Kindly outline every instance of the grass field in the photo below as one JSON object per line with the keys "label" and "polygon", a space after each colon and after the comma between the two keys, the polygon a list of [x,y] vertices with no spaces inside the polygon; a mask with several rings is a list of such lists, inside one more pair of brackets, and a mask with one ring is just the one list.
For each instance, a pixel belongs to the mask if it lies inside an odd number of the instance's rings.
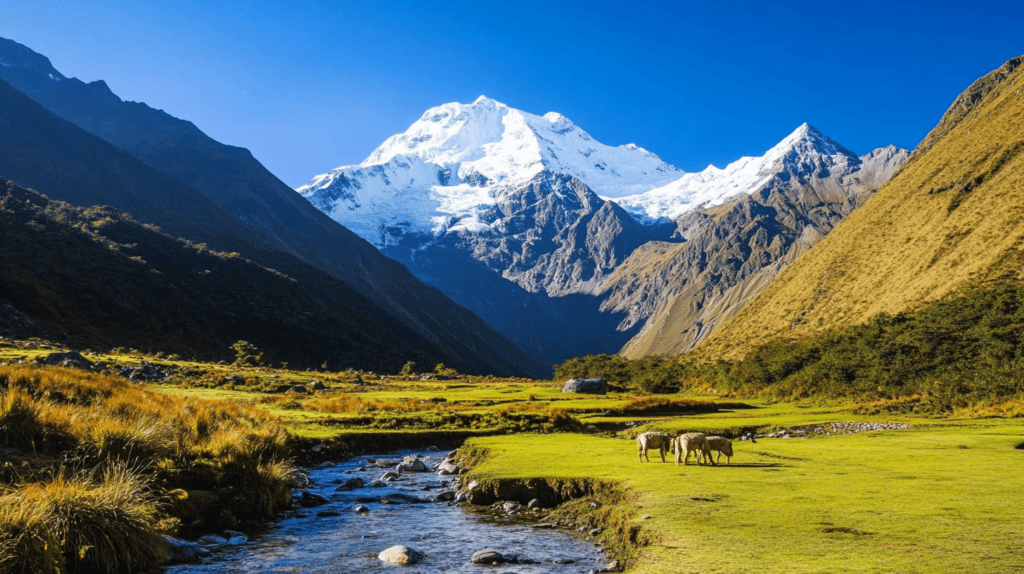
{"label": "grass field", "polygon": [[[285,424],[292,435],[314,441],[372,441],[390,433],[451,432],[469,438],[464,451],[486,452],[468,476],[483,481],[529,478],[610,484],[624,496],[613,500],[650,543],[632,554],[631,573],[710,572],[1024,572],[1024,524],[1018,504],[1024,487],[1024,448],[1024,418],[975,418],[986,410],[941,416],[871,414],[854,404],[818,402],[771,402],[761,399],[717,399],[713,396],[664,396],[693,411],[670,412],[644,410],[651,400],[629,391],[592,396],[562,394],[557,382],[458,376],[441,380],[352,372],[331,373],[198,363],[131,353],[85,354],[89,359],[106,361],[112,369],[149,363],[177,374],[162,383],[145,383],[144,388],[187,400],[210,399],[260,407]],[[753,430],[765,433],[839,421],[896,422],[913,425],[913,429],[803,438],[736,441],[732,465],[718,467],[638,462],[634,436],[648,429],[676,433],[693,430],[735,436]],[[0,363],[28,362],[53,351],[0,343]],[[327,390],[306,395],[270,392],[283,385],[312,385],[318,380]],[[699,412],[711,402],[721,407],[715,412]]]}
{"label": "grass field", "polygon": [[1024,439],[1024,420],[987,420],[979,421],[939,421],[913,430],[872,432],[805,439],[761,439],[757,443],[737,442],[731,465],[718,467],[638,462],[634,442],[617,438],[565,434],[474,438],[469,446],[487,449],[491,456],[475,468],[471,476],[478,479],[547,477],[595,479],[619,483],[635,496],[637,522],[657,541],[641,551],[634,573],[785,572],[1024,572],[1024,521],[1018,504],[1024,484],[1024,451],[1013,448]]}

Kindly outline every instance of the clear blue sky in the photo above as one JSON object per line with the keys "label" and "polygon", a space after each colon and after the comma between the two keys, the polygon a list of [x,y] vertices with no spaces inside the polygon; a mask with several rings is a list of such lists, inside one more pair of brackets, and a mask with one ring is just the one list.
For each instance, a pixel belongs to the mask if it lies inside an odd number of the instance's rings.
{"label": "clear blue sky", "polygon": [[1024,51],[1024,2],[936,1],[789,2],[784,0],[744,2],[544,2],[529,0],[418,2],[247,1],[3,0],[0,4],[0,34],[48,56],[60,72],[87,81],[103,79],[124,99],[143,102],[193,122],[218,141],[249,148],[268,168],[293,187],[338,165],[360,162],[388,136],[403,131],[428,108],[449,101],[469,102],[483,94],[532,113],[561,112],[607,145],[637,143],[688,172],[723,165],[743,155],[759,155],[805,120],[858,154],[888,143],[911,148],[933,127],[954,97],[975,79]]}

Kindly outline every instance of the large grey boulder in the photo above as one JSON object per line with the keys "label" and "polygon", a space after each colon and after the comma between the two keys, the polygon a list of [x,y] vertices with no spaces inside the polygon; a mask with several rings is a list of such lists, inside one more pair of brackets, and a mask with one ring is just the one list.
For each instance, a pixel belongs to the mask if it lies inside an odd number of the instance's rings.
{"label": "large grey boulder", "polygon": [[419,562],[423,559],[423,554],[411,548],[401,545],[396,545],[383,551],[378,554],[378,559],[388,563],[402,565],[415,564]]}
{"label": "large grey boulder", "polygon": [[396,468],[399,472],[427,472],[429,469],[423,460],[414,455],[410,455],[403,460]]}
{"label": "large grey boulder", "polygon": [[94,364],[87,359],[80,353],[76,351],[62,352],[52,353],[44,357],[37,359],[37,363],[44,365],[52,365],[85,370],[92,370]]}
{"label": "large grey boulder", "polygon": [[602,395],[608,393],[608,385],[601,379],[580,379],[574,378],[569,380],[563,385],[562,392],[566,393],[600,394]]}
{"label": "large grey boulder", "polygon": [[458,466],[449,461],[445,461],[438,466],[437,474],[443,476],[452,475],[458,475],[460,470]]}

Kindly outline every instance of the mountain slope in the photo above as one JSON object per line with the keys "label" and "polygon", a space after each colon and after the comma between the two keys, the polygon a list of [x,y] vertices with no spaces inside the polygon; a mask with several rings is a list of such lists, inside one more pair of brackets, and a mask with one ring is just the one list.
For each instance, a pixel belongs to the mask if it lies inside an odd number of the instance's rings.
{"label": "mountain slope", "polygon": [[244,339],[256,345],[270,362],[284,361],[299,369],[317,367],[325,362],[333,368],[359,368],[396,373],[407,359],[429,364],[446,356],[351,289],[336,288],[327,302],[308,295],[299,282],[233,254],[218,253],[165,235],[109,207],[80,208],[52,200],[8,182],[0,182],[0,309],[0,330],[17,337],[42,336],[85,347],[106,348],[121,346],[158,350],[211,360],[229,359],[233,342]]}
{"label": "mountain slope", "polygon": [[774,337],[792,338],[864,322],[874,314],[900,312],[943,297],[964,286],[1008,279],[1019,280],[1024,272],[1024,138],[1023,57],[1018,57],[972,84],[954,103],[891,182],[835,229],[825,240],[781,274],[771,286],[720,330],[699,350],[702,356],[736,358]]}
{"label": "mountain slope", "polygon": [[[192,124],[140,103],[120,101],[102,81],[88,84],[59,74],[46,58],[13,41],[0,39],[0,77],[61,117],[119,147],[157,171],[189,184],[246,225],[246,241],[260,248],[262,253],[218,243],[219,248],[241,251],[265,265],[277,268],[293,264],[274,252],[289,253],[343,281],[450,355],[450,364],[468,372],[513,375],[542,373],[543,368],[482,320],[438,292],[421,284],[404,266],[381,255],[376,249],[320,212],[265,169],[246,149],[223,145],[208,137]],[[165,212],[165,216],[202,221],[208,208],[201,202],[185,203]],[[64,193],[65,188],[39,188],[49,194]],[[130,212],[132,206],[117,205]],[[83,204],[113,202],[99,200]],[[164,220],[150,220],[164,226]]]}
{"label": "mountain slope", "polygon": [[[866,200],[908,156],[906,151],[890,146],[859,158],[805,124],[762,157],[740,160],[722,172],[729,173],[737,163],[743,169],[756,164],[758,176],[750,179],[764,183],[752,193],[744,189],[738,198],[726,199],[722,195],[705,194],[705,205],[676,218],[677,234],[687,242],[674,246],[649,245],[632,256],[603,284],[604,309],[629,313],[628,325],[642,320],[645,326],[621,351],[625,356],[678,355],[696,346],[768,286],[781,270],[798,259]],[[685,195],[674,196],[689,201]]]}

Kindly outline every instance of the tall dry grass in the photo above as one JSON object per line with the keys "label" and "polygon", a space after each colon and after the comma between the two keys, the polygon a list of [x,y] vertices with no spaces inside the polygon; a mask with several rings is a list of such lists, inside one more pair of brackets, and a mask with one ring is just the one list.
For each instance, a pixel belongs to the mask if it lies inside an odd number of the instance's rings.
{"label": "tall dry grass", "polygon": [[[0,444],[34,461],[34,466],[24,471],[4,474],[8,484],[0,483],[0,572],[134,572],[162,561],[165,549],[156,525],[177,523],[175,512],[202,528],[223,527],[227,523],[266,518],[290,505],[290,484],[296,471],[288,456],[288,433],[278,417],[239,401],[212,401],[167,395],[125,380],[56,367],[0,366]],[[181,504],[156,504],[170,490],[178,488],[227,493],[202,508],[189,508],[187,490],[174,491]],[[68,464],[90,471],[68,472]],[[50,468],[40,468],[39,460],[50,460]]]}

